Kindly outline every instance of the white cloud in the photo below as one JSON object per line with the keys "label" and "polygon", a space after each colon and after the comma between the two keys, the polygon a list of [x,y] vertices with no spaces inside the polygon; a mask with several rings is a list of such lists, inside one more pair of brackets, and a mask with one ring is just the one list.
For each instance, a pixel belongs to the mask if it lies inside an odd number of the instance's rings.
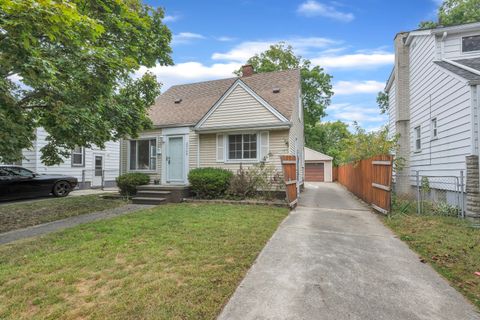
{"label": "white cloud", "polygon": [[181,18],[180,17],[179,15],[167,15],[163,18],[163,22],[165,23],[168,22],[174,22]]}
{"label": "white cloud", "polygon": [[216,40],[223,42],[227,42],[234,41],[235,39],[235,38],[227,36],[220,36],[222,37],[217,37]]}
{"label": "white cloud", "polygon": [[262,52],[268,49],[272,45],[282,41],[292,46],[297,54],[301,54],[307,50],[312,48],[314,49],[325,48],[331,45],[337,44],[338,42],[331,39],[319,37],[313,37],[303,38],[295,37],[297,38],[283,39],[285,40],[276,39],[268,41],[249,41],[241,43],[225,53],[219,53],[217,52],[212,55],[212,59],[217,60],[224,60],[229,61],[244,62],[254,55]]}
{"label": "white cloud", "polygon": [[298,13],[308,17],[320,16],[344,22],[351,22],[354,18],[354,14],[350,13],[338,11],[335,7],[329,5],[323,4],[313,0],[308,0],[300,5],[297,10]]}
{"label": "white cloud", "polygon": [[364,53],[358,53],[339,55],[326,55],[317,57],[311,59],[311,62],[316,65],[319,65],[324,68],[331,69],[353,68],[358,69],[365,69],[378,67],[388,65],[392,65],[394,61],[394,54],[388,52],[378,51],[380,52]]}
{"label": "white cloud", "polygon": [[340,103],[338,104],[334,104],[327,107],[327,111],[330,119],[339,120],[351,124],[355,121],[359,122],[362,126],[373,129],[379,126],[379,122],[382,123],[385,121],[385,115],[381,115],[377,106],[366,106],[362,104]]}
{"label": "white cloud", "polygon": [[207,66],[201,63],[200,62],[189,62],[181,63],[171,66],[158,66],[149,69],[145,68],[141,68],[136,74],[136,78],[144,74],[147,70],[156,75],[159,82],[163,83],[162,92],[169,88],[172,85],[189,83],[201,81],[211,80],[234,77],[233,72],[239,68],[240,68],[241,64],[233,62],[229,63],[220,63]]}
{"label": "white cloud", "polygon": [[185,44],[189,43],[195,40],[199,40],[207,38],[206,37],[202,35],[197,33],[187,32],[183,32],[173,35],[172,45]]}
{"label": "white cloud", "polygon": [[371,80],[365,81],[339,81],[334,84],[333,89],[335,95],[343,95],[364,94],[369,94],[376,93],[383,90],[385,86],[385,83],[377,81]]}

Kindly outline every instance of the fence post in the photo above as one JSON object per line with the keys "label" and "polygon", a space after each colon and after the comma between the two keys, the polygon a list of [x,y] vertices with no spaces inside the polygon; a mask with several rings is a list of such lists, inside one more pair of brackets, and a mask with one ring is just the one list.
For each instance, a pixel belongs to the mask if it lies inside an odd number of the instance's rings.
{"label": "fence post", "polygon": [[420,215],[422,210],[421,209],[421,200],[420,185],[420,181],[419,172],[417,169],[416,174],[416,178],[417,196],[417,214],[419,214]]}
{"label": "fence post", "polygon": [[460,198],[461,210],[461,217],[464,218],[465,218],[465,205],[464,186],[464,172],[462,169],[460,172],[460,194],[461,200]]}
{"label": "fence post", "polygon": [[82,182],[81,189],[85,189],[85,169],[83,169],[82,172]]}
{"label": "fence post", "polygon": [[101,190],[104,190],[104,186],[105,174],[105,170],[102,170],[101,183]]}

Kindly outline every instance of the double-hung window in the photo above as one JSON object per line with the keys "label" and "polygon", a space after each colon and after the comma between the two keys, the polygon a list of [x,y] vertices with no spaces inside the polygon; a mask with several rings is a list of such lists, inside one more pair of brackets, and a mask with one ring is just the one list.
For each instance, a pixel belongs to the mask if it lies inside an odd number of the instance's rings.
{"label": "double-hung window", "polygon": [[72,167],[83,167],[85,164],[85,151],[84,147],[77,146],[72,150],[71,159],[71,163]]}
{"label": "double-hung window", "polygon": [[480,35],[474,35],[476,36],[471,36],[463,37],[462,40],[462,52],[471,52],[480,51]]}
{"label": "double-hung window", "polygon": [[157,157],[156,144],[156,139],[141,139],[137,140],[130,140],[129,153],[129,169],[133,171],[138,170],[152,171],[156,170],[156,161]]}
{"label": "double-hung window", "polygon": [[414,129],[415,147],[415,151],[420,151],[421,149],[421,128],[422,127],[418,126]]}
{"label": "double-hung window", "polygon": [[228,136],[227,149],[228,160],[257,160],[257,134],[233,134]]}

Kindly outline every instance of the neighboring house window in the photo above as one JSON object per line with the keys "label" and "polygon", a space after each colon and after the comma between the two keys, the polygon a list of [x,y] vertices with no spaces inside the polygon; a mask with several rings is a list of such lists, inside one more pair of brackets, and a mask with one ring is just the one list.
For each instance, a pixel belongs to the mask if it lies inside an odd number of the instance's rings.
{"label": "neighboring house window", "polygon": [[463,52],[467,52],[480,51],[480,35],[476,35],[476,36],[463,37],[462,40],[462,50]]}
{"label": "neighboring house window", "polygon": [[156,139],[141,139],[137,140],[130,140],[129,166],[130,170],[149,170],[151,171],[156,170]]}
{"label": "neighboring house window", "polygon": [[85,151],[84,147],[77,146],[72,150],[71,161],[72,166],[81,167],[83,167],[85,164],[84,160],[85,156]]}
{"label": "neighboring house window", "polygon": [[235,134],[228,136],[228,148],[227,152],[229,160],[257,160],[257,134]]}
{"label": "neighboring house window", "polygon": [[421,128],[419,125],[417,128],[416,126],[414,130],[415,138],[415,149],[416,151],[420,151],[421,149]]}
{"label": "neighboring house window", "polygon": [[432,139],[436,139],[438,136],[437,119],[435,118],[431,120]]}

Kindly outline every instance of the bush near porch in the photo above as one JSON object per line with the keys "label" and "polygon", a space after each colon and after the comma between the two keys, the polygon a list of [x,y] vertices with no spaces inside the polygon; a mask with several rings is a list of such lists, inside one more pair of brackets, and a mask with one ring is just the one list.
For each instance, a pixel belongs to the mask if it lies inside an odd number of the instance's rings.
{"label": "bush near porch", "polygon": [[191,170],[188,177],[190,184],[191,190],[199,199],[221,199],[240,200],[260,198],[268,201],[275,199],[278,192],[283,191],[284,184],[282,174],[277,171],[273,165],[263,162],[253,165],[245,169],[241,164],[236,173],[220,168],[200,168]]}
{"label": "bush near porch", "polygon": [[136,195],[137,192],[136,187],[141,185],[145,185],[150,182],[150,178],[147,174],[135,172],[136,173],[127,173],[120,176],[116,178],[117,185],[120,190],[120,194],[127,197],[131,196]]}

